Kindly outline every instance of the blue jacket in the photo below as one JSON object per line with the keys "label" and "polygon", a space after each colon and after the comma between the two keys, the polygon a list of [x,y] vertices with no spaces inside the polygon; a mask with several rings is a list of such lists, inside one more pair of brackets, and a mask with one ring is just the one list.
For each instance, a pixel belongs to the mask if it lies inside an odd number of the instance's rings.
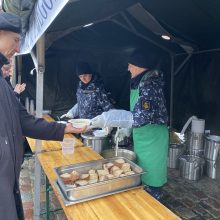
{"label": "blue jacket", "polygon": [[84,118],[91,119],[101,114],[105,111],[107,111],[114,108],[114,107],[108,97],[107,93],[104,88],[103,84],[96,74],[94,77],[91,82],[87,85],[83,84],[80,80],[76,95],[77,99],[77,104],[71,109],[74,117]]}
{"label": "blue jacket", "polygon": [[167,124],[168,120],[167,110],[166,108],[166,104],[163,92],[163,76],[161,72],[157,70],[153,70],[151,71],[147,71],[136,77],[138,79],[132,79],[131,85],[131,89],[138,89],[139,87],[139,98],[132,111],[134,123],[133,122],[133,127],[141,127],[148,124]]}

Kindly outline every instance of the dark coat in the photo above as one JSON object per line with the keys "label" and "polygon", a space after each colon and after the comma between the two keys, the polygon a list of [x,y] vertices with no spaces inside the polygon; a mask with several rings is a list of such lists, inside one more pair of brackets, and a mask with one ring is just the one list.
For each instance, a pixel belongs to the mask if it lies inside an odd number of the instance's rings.
{"label": "dark coat", "polygon": [[[26,109],[20,104],[13,91],[0,72],[0,213],[1,219],[8,220],[23,220],[24,218],[19,187],[19,178],[23,155],[23,136],[26,136],[38,139],[55,140],[63,140],[65,125],[54,122],[49,123],[42,119],[38,119],[27,113]],[[0,54],[0,69],[5,64],[6,58]]]}

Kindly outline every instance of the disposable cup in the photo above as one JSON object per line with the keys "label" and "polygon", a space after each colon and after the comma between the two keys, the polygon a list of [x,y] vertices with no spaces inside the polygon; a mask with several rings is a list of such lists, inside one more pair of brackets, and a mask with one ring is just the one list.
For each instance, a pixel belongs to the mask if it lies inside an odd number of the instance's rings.
{"label": "disposable cup", "polygon": [[61,141],[62,150],[62,153],[65,154],[73,154],[74,152],[74,139],[72,138],[64,138],[62,143]]}

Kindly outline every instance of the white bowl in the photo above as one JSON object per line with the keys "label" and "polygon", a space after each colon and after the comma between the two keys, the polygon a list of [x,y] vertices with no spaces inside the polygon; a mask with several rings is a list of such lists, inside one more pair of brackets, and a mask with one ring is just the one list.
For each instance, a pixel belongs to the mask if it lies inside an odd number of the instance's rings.
{"label": "white bowl", "polygon": [[68,121],[71,123],[72,123],[73,127],[78,128],[84,128],[85,126],[89,126],[91,122],[91,120],[89,119],[72,119]]}

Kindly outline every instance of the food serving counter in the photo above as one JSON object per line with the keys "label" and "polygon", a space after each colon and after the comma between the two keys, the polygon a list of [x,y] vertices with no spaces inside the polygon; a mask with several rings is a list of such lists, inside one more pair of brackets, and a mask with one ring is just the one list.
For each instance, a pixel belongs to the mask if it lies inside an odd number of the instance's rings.
{"label": "food serving counter", "polygon": [[65,213],[66,217],[70,220],[93,220],[97,219],[110,220],[117,219],[124,220],[122,219],[131,220],[137,219],[142,220],[151,220],[158,219],[165,220],[170,219],[168,220],[181,219],[173,213],[168,209],[152,197],[142,189],[135,189],[101,198],[69,206],[65,206],[65,205],[55,185],[55,182],[57,178],[53,168],[73,164],[100,159],[102,157],[90,148],[86,147],[77,147],[73,155],[64,156],[61,151],[45,152],[38,155],[39,160],[44,171],[50,182],[55,194],[57,197]]}
{"label": "food serving counter", "polygon": [[[75,148],[74,154],[67,155],[63,155],[61,150],[54,151],[61,144],[55,141],[44,141],[46,147],[50,145],[50,148],[54,150],[49,152],[43,152],[38,154],[38,158],[43,169],[55,194],[57,197],[66,216],[68,220],[115,220],[169,220],[176,220],[180,218],[156,200],[142,189],[141,188],[133,189],[123,192],[92,200],[75,204],[74,205],[66,206],[59,191],[56,186],[57,178],[55,171],[56,168],[73,164],[102,159],[100,155],[88,147],[81,146]],[[34,139],[27,138],[28,142],[32,141]],[[49,220],[49,214],[47,217]],[[47,193],[48,198],[49,193]],[[48,151],[49,149],[45,149]]]}

